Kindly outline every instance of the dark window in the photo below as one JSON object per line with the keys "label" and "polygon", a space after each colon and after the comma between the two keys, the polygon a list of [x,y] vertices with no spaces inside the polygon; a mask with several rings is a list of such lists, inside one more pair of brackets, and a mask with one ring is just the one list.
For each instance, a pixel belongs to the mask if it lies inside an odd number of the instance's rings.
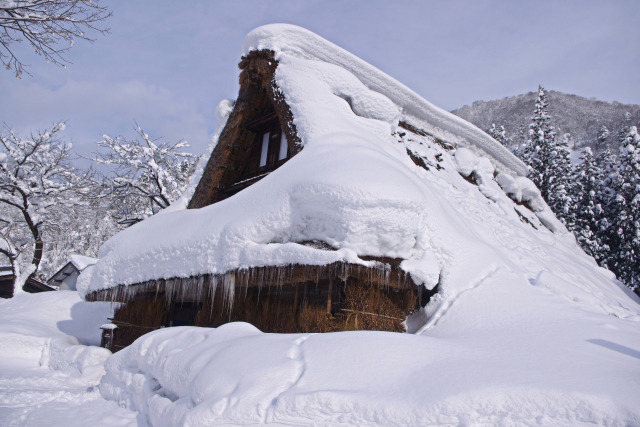
{"label": "dark window", "polygon": [[241,176],[238,183],[251,178],[261,176],[274,170],[287,160],[289,156],[287,140],[282,131],[279,123],[277,119],[272,119],[267,122],[257,125],[251,129],[255,134],[250,153],[247,163],[243,167]]}

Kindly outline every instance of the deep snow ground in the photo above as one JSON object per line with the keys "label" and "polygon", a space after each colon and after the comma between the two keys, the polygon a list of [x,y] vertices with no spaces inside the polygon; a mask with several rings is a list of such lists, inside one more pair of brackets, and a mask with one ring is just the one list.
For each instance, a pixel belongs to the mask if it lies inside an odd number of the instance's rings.
{"label": "deep snow ground", "polygon": [[328,334],[262,334],[249,324],[227,324],[215,330],[188,327],[165,329],[149,334],[108,360],[101,388],[104,396],[146,414],[153,426],[270,423],[290,425],[330,424],[351,425],[506,425],[579,426],[593,425],[640,426],[638,399],[640,388],[640,333],[637,322],[589,310],[521,280],[509,271],[499,270],[458,298],[435,326],[416,335],[375,332],[351,332]]}
{"label": "deep snow ground", "polygon": [[108,303],[88,303],[81,300],[76,292],[60,291],[36,294],[20,294],[9,300],[0,300],[0,425],[5,426],[116,426],[137,425],[135,413],[118,407],[116,403],[104,401],[96,387],[104,373],[103,364],[110,352],[95,346],[100,340],[99,326],[105,322],[111,310]]}
{"label": "deep snow ground", "polygon": [[188,327],[163,329],[146,335],[128,348],[109,358],[109,351],[77,343],[96,344],[99,326],[110,312],[107,304],[82,302],[72,291],[27,295],[0,302],[0,425],[7,426],[142,426],[275,424],[279,425],[426,425],[472,426],[483,425],[590,426],[595,425],[628,426],[640,425],[640,331],[636,320],[598,312],[526,281],[501,268],[455,299],[441,318],[418,335],[377,332],[351,332],[328,334],[264,334],[250,325],[236,322],[214,329]]}

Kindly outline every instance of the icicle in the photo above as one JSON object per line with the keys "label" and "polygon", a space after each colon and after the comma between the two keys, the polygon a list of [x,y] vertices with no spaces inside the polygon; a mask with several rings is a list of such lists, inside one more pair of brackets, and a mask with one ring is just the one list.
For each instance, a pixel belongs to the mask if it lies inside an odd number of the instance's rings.
{"label": "icicle", "polygon": [[181,304],[184,304],[185,288],[188,287],[189,283],[189,278],[178,278],[177,281],[180,293],[181,299]]}
{"label": "icicle", "polygon": [[282,287],[285,275],[285,267],[281,266],[278,266],[277,269],[277,285],[280,291],[281,293],[282,291]]}
{"label": "icicle", "polygon": [[235,274],[232,272],[226,274],[224,278],[223,295],[223,307],[228,307],[229,317],[231,316],[235,294]]}
{"label": "icicle", "polygon": [[203,299],[203,295],[202,295],[204,283],[205,281],[205,277],[204,275],[200,275],[197,280],[196,291],[196,302],[201,302]]}
{"label": "icicle", "polygon": [[173,281],[172,279],[169,279],[165,280],[165,298],[168,306],[171,306],[173,299]]}
{"label": "icicle", "polygon": [[211,278],[211,300],[212,306],[217,292],[218,282],[218,276],[216,275],[212,275]]}
{"label": "icicle", "polygon": [[241,285],[243,290],[244,290],[244,298],[246,299],[248,295],[248,290],[251,278],[252,270],[253,269],[244,269],[242,272],[242,281]]}
{"label": "icicle", "polygon": [[211,303],[210,315],[209,320],[210,322],[213,314],[213,312],[215,296],[217,288],[217,280],[215,275],[212,274],[207,276],[207,284],[211,300],[210,305]]}

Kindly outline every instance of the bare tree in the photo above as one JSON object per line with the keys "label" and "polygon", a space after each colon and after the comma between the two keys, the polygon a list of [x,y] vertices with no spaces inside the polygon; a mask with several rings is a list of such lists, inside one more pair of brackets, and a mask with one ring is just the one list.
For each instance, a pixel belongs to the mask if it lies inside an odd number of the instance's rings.
{"label": "bare tree", "polygon": [[111,16],[106,7],[98,5],[98,0],[0,0],[0,60],[7,69],[14,69],[17,78],[23,74],[25,65],[16,55],[13,44],[23,42],[29,43],[37,54],[43,56],[46,61],[61,66],[68,62],[62,55],[72,48],[76,39],[95,41],[85,34],[86,31],[94,31],[103,34],[109,31],[108,27],[103,26],[103,21]]}
{"label": "bare tree", "polygon": [[45,244],[44,238],[47,225],[51,221],[50,208],[56,205],[72,206],[78,202],[73,190],[84,184],[85,180],[77,174],[70,161],[71,144],[65,144],[59,141],[58,133],[64,129],[64,124],[54,124],[51,129],[26,138],[21,138],[9,129],[0,138],[0,254],[4,255],[10,263],[15,276],[14,292],[20,292],[28,279],[34,277],[43,260]]}

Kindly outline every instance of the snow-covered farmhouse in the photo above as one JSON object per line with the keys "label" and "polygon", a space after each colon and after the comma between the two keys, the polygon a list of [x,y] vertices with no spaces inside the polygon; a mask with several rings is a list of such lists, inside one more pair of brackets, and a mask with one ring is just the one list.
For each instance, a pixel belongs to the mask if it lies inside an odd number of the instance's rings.
{"label": "snow-covered farmhouse", "polygon": [[[209,155],[202,161],[186,194],[168,209],[116,235],[102,247],[99,260],[81,274],[77,286],[88,300],[124,302],[114,315],[113,349],[121,348],[152,329],[177,325],[217,326],[232,321],[247,321],[267,332],[336,331],[366,329],[394,331],[415,330],[439,315],[464,289],[475,286],[476,279],[499,271],[498,258],[509,270],[530,271],[534,278],[547,257],[562,258],[562,252],[527,254],[518,252],[528,244],[511,246],[512,239],[570,238],[550,211],[531,182],[524,177],[527,168],[506,149],[476,127],[427,102],[405,86],[360,59],[305,29],[287,25],[268,25],[252,31],[245,40],[240,66],[240,89],[236,102],[222,101],[217,110],[219,126]],[[571,278],[582,277],[587,269],[577,267]]]}

